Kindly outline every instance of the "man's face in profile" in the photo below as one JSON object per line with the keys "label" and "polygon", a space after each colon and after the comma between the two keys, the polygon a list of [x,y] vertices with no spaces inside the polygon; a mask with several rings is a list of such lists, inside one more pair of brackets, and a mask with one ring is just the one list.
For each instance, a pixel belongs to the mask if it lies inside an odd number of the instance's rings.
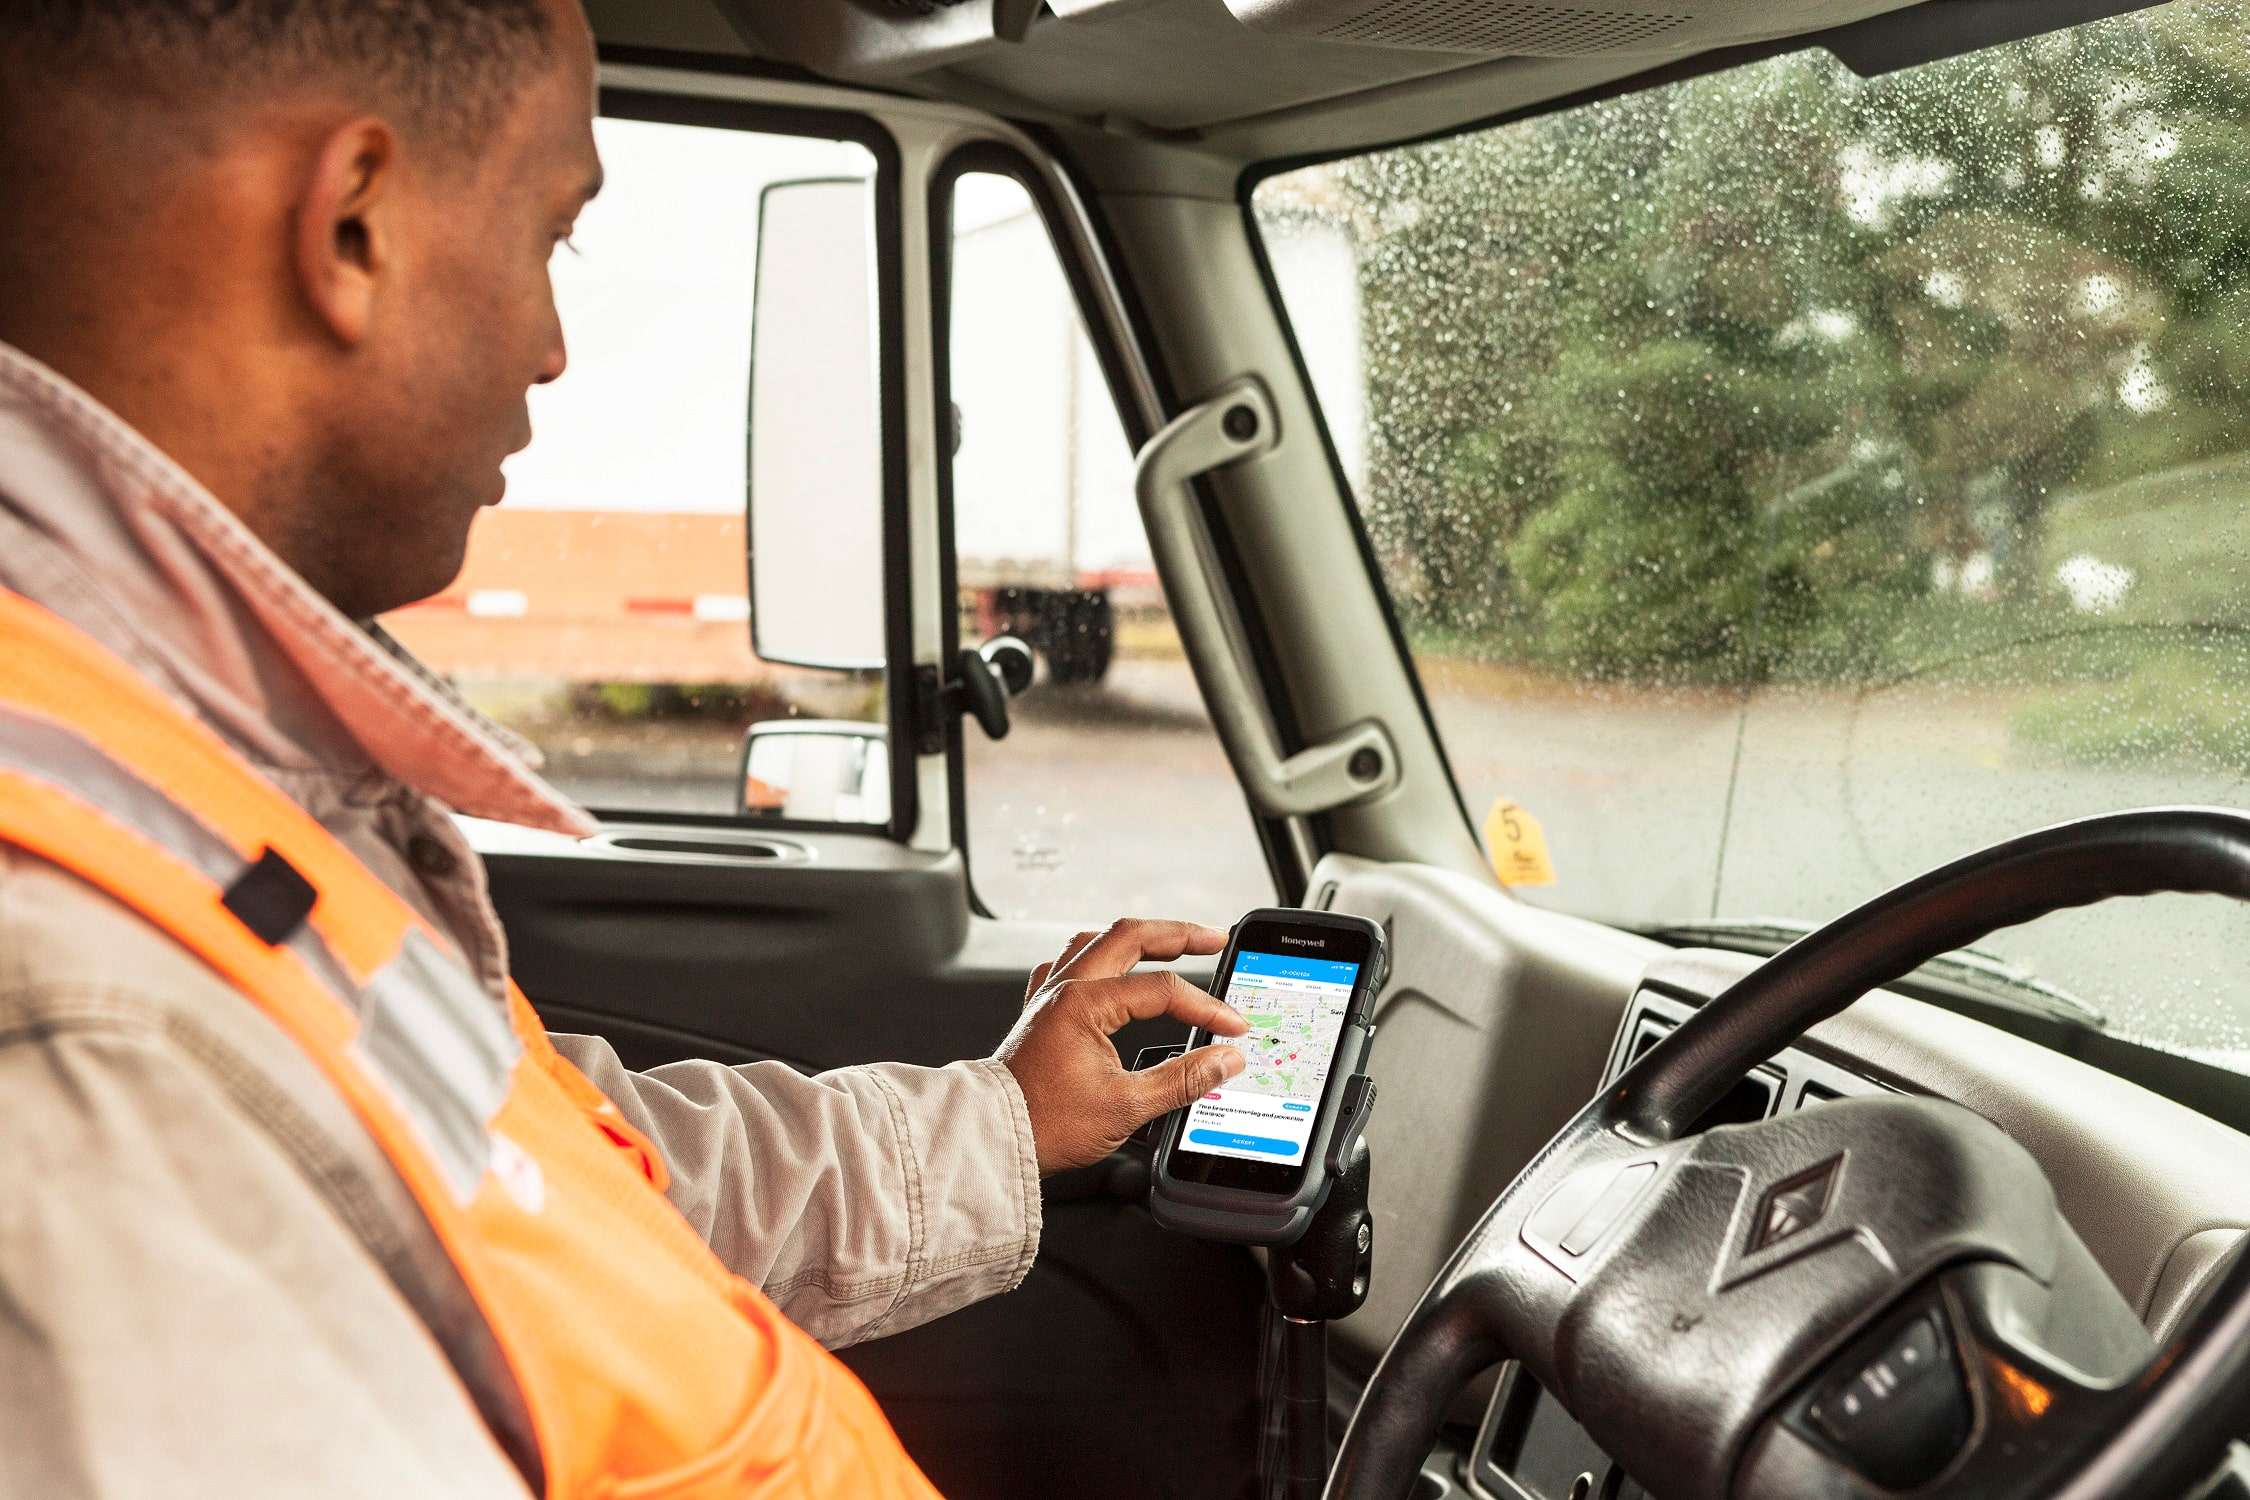
{"label": "man's face in profile", "polygon": [[319,561],[312,574],[346,613],[366,617],[438,593],[459,574],[473,518],[503,496],[502,461],[531,440],[527,389],[561,375],[566,353],[549,270],[600,175],[593,133],[593,60],[584,22],[574,6],[558,6],[554,53],[519,87],[486,139],[456,147],[457,160],[432,159],[433,148],[401,151],[392,238],[366,340],[342,364],[323,424],[327,494],[304,497],[305,545]]}

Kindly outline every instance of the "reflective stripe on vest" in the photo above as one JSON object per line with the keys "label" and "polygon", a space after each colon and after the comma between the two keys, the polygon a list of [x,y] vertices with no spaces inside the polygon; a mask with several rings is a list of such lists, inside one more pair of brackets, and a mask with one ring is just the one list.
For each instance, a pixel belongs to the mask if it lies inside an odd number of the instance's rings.
{"label": "reflective stripe on vest", "polygon": [[112,655],[42,609],[0,589],[0,839],[76,873],[168,933],[263,1011],[306,1051],[397,1168],[481,1311],[527,1409],[545,1494],[557,1497],[928,1496],[932,1493],[857,1380],[748,1284],[729,1274],[662,1194],[663,1168],[654,1150],[586,1078],[555,1053],[530,1006],[511,986],[505,1018],[442,937],[298,806]]}

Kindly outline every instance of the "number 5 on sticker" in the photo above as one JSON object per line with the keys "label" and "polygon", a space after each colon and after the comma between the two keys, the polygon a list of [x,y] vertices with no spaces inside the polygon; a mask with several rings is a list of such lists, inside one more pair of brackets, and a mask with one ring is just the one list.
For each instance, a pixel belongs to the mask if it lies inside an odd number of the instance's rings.
{"label": "number 5 on sticker", "polygon": [[1504,886],[1546,886],[1556,883],[1556,876],[1542,827],[1537,819],[1510,798],[1502,797],[1495,802],[1484,823],[1484,840],[1496,875]]}

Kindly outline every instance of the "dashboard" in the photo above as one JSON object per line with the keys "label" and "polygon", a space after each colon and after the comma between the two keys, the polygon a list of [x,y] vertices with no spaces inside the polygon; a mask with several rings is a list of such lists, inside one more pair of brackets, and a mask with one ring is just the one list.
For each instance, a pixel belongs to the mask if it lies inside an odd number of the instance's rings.
{"label": "dashboard", "polygon": [[[1394,970],[1374,1013],[1380,1030],[1369,1065],[1383,1092],[1367,1134],[1373,1148],[1376,1273],[1367,1308],[1334,1329],[1339,1385],[1363,1379],[1440,1266],[1509,1180],[1580,1106],[1691,1012],[1761,962],[1748,954],[1677,947],[1538,908],[1455,871],[1329,855],[1314,872],[1314,902],[1375,919],[1390,931]],[[2121,1076],[1975,1018],[1887,990],[1868,993],[1743,1079],[1700,1123],[1745,1123],[1881,1090],[1945,1097],[1980,1113],[2018,1140],[2042,1166],[2072,1227],[2148,1329],[2161,1335],[2250,1226],[2250,1136]],[[1432,1455],[1417,1500],[1623,1500],[1643,1494],[1535,1384],[1505,1368],[1470,1391],[1452,1412],[1453,1451]]]}

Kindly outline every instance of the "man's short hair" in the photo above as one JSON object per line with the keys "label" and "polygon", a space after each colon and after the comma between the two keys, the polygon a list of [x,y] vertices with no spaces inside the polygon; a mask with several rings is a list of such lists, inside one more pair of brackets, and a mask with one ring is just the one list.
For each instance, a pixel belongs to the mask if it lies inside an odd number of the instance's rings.
{"label": "man's short hair", "polygon": [[552,27],[542,0],[0,0],[0,79],[35,102],[42,68],[56,70],[55,84],[120,75],[174,94],[200,93],[222,105],[228,95],[245,99],[280,88],[331,83],[377,107],[398,112],[400,127],[450,137],[478,136],[488,129],[534,62],[548,55]]}

